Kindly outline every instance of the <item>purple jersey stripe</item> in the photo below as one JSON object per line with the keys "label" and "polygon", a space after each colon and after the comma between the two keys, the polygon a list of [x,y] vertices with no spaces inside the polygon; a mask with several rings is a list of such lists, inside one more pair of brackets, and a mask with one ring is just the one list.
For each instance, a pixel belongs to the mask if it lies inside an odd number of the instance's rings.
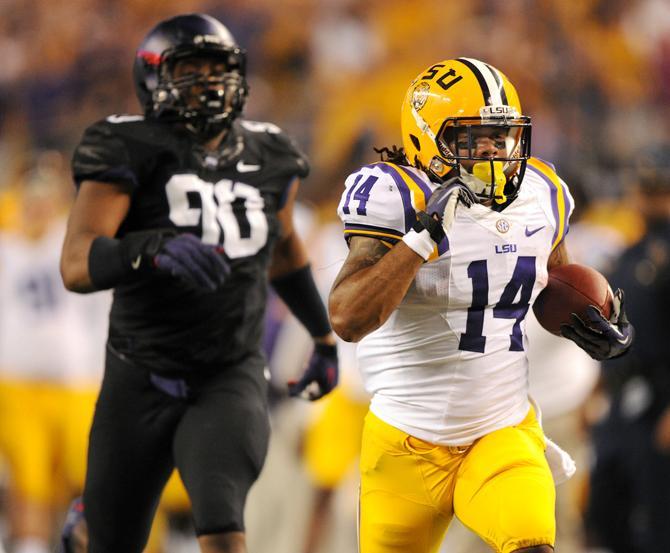
{"label": "purple jersey stripe", "polygon": [[412,205],[411,198],[411,194],[409,188],[398,171],[391,165],[386,163],[385,163],[379,163],[369,166],[379,169],[392,177],[400,193],[404,207],[405,223],[405,232],[408,232],[412,227],[416,219],[416,213]]}
{"label": "purple jersey stripe", "polygon": [[432,191],[428,185],[424,181],[414,174],[414,172],[407,168],[402,166],[399,166],[400,169],[411,178],[414,182],[421,190],[425,195],[427,202],[431,195],[432,195]]}
{"label": "purple jersey stripe", "polygon": [[447,236],[445,236],[443,240],[438,244],[438,255],[442,255],[447,252],[450,248],[449,241]]}
{"label": "purple jersey stripe", "polygon": [[556,169],[554,164],[542,158],[536,157],[538,156],[532,156],[536,159],[540,161],[549,167],[555,172],[556,172]]}
{"label": "purple jersey stripe", "polygon": [[555,219],[556,226],[554,234],[552,238],[551,244],[554,244],[559,232],[560,224],[557,195],[557,190],[556,186],[549,177],[548,177],[539,170],[535,168],[528,164],[527,169],[529,169],[541,177],[546,183],[550,190],[552,211]]}
{"label": "purple jersey stripe", "polygon": [[345,230],[352,230],[373,231],[381,233],[388,234],[402,238],[404,234],[394,229],[363,224],[357,223],[346,223],[344,226]]}
{"label": "purple jersey stripe", "polygon": [[377,227],[373,225],[363,225],[359,223],[346,223],[344,226],[344,231],[355,232],[362,232],[375,233],[380,235],[389,236],[396,236],[401,239],[404,235],[403,233],[393,229],[382,227]]}
{"label": "purple jersey stripe", "polygon": [[[398,166],[405,174],[409,176],[412,180],[419,188],[425,196],[426,202],[428,201],[433,192],[427,184],[421,179],[410,169],[406,167],[402,166]],[[450,247],[449,244],[448,237],[444,236],[446,237],[438,244],[438,254],[441,255],[448,251]]]}
{"label": "purple jersey stripe", "polygon": [[571,198],[567,186],[560,182],[563,189],[563,193],[565,201],[564,224],[564,229],[563,238],[568,235],[569,229],[569,219],[572,212],[574,208],[574,202]]}

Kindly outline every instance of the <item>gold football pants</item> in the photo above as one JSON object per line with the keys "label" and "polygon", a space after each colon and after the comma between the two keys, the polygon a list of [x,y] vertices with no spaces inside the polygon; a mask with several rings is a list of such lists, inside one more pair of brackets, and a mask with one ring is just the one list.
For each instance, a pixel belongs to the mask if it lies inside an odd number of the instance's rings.
{"label": "gold football pants", "polygon": [[359,530],[360,553],[432,553],[437,552],[454,514],[497,552],[507,553],[526,547],[543,544],[553,545],[555,536],[554,483],[544,455],[544,436],[532,407],[524,421],[517,425],[495,431],[477,440],[468,447],[439,446],[416,438],[382,421],[369,411],[366,417],[362,443]]}

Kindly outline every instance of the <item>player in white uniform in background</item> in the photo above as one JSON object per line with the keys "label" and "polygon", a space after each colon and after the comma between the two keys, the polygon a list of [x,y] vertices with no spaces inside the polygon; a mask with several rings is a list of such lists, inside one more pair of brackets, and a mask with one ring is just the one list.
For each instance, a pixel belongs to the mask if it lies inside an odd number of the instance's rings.
{"label": "player in white uniform in background", "polygon": [[59,264],[60,250],[65,230],[63,193],[58,175],[36,172],[26,184],[20,202],[19,227],[0,233],[0,390],[0,453],[9,471],[8,537],[11,553],[46,553],[51,551],[53,534],[71,498],[82,490],[85,468],[87,436],[103,365],[102,350],[106,334],[106,316],[111,299],[107,294],[96,297],[77,297],[66,292],[60,281]]}
{"label": "player in white uniform in background", "polygon": [[[475,59],[461,58],[438,63],[425,70],[412,82],[402,106],[401,118],[404,152],[389,151],[389,160],[364,167],[349,177],[338,209],[351,250],[330,294],[330,312],[334,330],[347,341],[358,341],[359,366],[372,399],[364,430],[360,465],[361,475],[359,544],[361,553],[436,552],[454,514],[495,551],[541,553],[553,551],[555,531],[554,480],[545,453],[548,444],[538,420],[538,411],[529,399],[524,315],[547,282],[548,268],[568,262],[564,241],[573,198],[550,164],[530,157],[530,118],[523,116],[516,90],[500,71]],[[593,356],[603,358],[624,354],[633,338],[622,308],[622,292],[616,291],[614,315],[609,321],[594,311],[587,325],[577,320],[562,330]],[[557,477],[564,478],[571,467],[562,467],[554,445],[550,461]]]}

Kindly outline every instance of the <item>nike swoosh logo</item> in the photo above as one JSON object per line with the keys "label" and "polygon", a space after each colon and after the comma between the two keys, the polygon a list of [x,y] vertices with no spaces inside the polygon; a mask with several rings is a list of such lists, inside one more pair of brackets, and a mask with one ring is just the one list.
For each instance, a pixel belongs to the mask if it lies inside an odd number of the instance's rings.
{"label": "nike swoosh logo", "polygon": [[240,160],[239,162],[238,160],[236,167],[237,171],[241,173],[258,171],[262,168],[261,167],[260,165],[252,164],[246,164],[244,161]]}
{"label": "nike swoosh logo", "polygon": [[628,345],[631,340],[632,337],[629,335],[625,337],[623,337],[622,333],[618,331],[616,332],[623,338],[617,338],[618,343],[624,346]]}
{"label": "nike swoosh logo", "polygon": [[546,227],[544,225],[542,226],[532,230],[529,230],[528,226],[526,226],[525,230],[525,234],[528,238],[529,237],[533,235]]}
{"label": "nike swoosh logo", "polygon": [[141,255],[138,255],[135,259],[131,261],[131,266],[133,270],[135,270],[139,269],[141,261]]}

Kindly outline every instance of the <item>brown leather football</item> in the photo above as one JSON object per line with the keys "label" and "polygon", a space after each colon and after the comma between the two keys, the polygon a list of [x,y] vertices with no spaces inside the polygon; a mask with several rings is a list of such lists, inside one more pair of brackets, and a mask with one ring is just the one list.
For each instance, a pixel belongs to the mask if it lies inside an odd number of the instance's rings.
{"label": "brown leather football", "polygon": [[538,296],[533,305],[533,310],[541,326],[553,334],[560,335],[560,324],[571,322],[570,315],[575,312],[583,321],[588,323],[586,309],[590,304],[598,307],[606,318],[610,318],[612,307],[612,291],[606,278],[598,271],[588,266],[577,264],[568,264],[555,267],[549,271],[548,285]]}

